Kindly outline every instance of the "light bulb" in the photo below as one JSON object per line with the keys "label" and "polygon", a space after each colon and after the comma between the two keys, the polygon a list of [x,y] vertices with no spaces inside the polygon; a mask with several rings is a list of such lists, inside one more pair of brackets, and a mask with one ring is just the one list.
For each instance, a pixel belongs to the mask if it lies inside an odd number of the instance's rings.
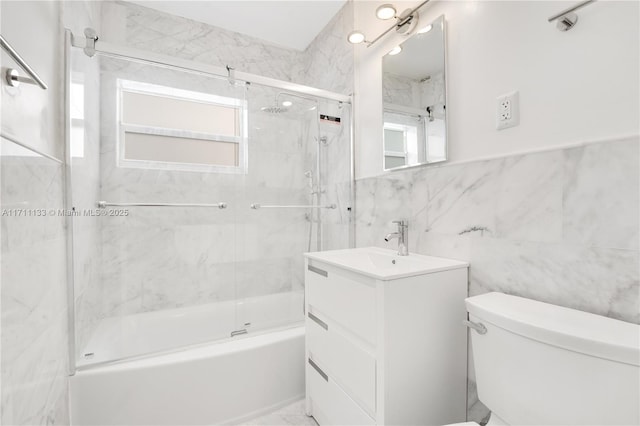
{"label": "light bulb", "polygon": [[431,31],[432,27],[432,25],[430,24],[418,31],[418,34],[423,34],[428,32]]}
{"label": "light bulb", "polygon": [[401,46],[397,46],[392,49],[392,50],[388,52],[388,55],[393,56],[398,54],[402,51],[402,47]]}
{"label": "light bulb", "polygon": [[396,9],[390,4],[383,4],[376,9],[376,16],[380,19],[385,20],[393,18],[396,14]]}
{"label": "light bulb", "polygon": [[294,104],[290,101],[283,101],[282,104],[282,106],[287,107],[289,107],[293,105]]}
{"label": "light bulb", "polygon": [[348,41],[353,44],[357,44],[361,43],[365,41],[365,35],[360,31],[358,30],[357,30],[350,32],[347,38]]}

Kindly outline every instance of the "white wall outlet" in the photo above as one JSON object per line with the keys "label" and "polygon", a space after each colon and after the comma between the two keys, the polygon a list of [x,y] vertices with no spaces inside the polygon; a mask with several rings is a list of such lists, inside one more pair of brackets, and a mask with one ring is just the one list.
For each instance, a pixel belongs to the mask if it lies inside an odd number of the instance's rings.
{"label": "white wall outlet", "polygon": [[514,91],[498,97],[497,100],[496,123],[496,128],[499,130],[519,125],[519,92]]}

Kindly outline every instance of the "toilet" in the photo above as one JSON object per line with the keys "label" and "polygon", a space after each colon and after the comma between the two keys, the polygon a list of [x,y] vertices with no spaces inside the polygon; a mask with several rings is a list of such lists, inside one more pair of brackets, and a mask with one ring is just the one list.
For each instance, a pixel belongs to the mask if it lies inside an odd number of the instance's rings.
{"label": "toilet", "polygon": [[[494,292],[466,299],[479,400],[491,410],[490,425],[640,425],[640,326],[610,318],[501,293]],[[455,424],[469,426],[477,423],[469,422]]]}

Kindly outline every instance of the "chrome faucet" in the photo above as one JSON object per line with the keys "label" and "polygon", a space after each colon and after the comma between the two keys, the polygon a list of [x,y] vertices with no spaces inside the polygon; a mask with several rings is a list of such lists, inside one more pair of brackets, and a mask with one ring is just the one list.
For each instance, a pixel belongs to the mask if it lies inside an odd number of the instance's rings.
{"label": "chrome faucet", "polygon": [[399,231],[387,234],[384,239],[388,242],[392,239],[397,238],[398,240],[398,255],[403,256],[408,256],[408,221],[402,220],[397,220],[392,222],[398,225],[398,230]]}

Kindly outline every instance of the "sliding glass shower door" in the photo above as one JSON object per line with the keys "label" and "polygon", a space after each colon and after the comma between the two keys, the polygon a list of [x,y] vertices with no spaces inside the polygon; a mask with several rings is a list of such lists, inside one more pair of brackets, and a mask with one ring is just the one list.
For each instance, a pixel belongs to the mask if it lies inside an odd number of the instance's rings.
{"label": "sliding glass shower door", "polygon": [[246,171],[248,111],[244,84],[232,84],[227,80],[137,61],[103,56],[88,59],[80,52],[75,52],[71,75],[71,186],[73,205],[81,214],[73,218],[77,357],[79,365],[108,361],[229,337],[236,328],[236,224],[239,186]]}
{"label": "sliding glass shower door", "polygon": [[348,231],[350,144],[348,127],[349,109],[341,104],[262,86],[127,58],[102,55],[89,58],[79,50],[71,50],[69,67],[69,153],[73,240],[76,364],[82,367],[295,325],[303,320],[303,252],[348,246]]}

